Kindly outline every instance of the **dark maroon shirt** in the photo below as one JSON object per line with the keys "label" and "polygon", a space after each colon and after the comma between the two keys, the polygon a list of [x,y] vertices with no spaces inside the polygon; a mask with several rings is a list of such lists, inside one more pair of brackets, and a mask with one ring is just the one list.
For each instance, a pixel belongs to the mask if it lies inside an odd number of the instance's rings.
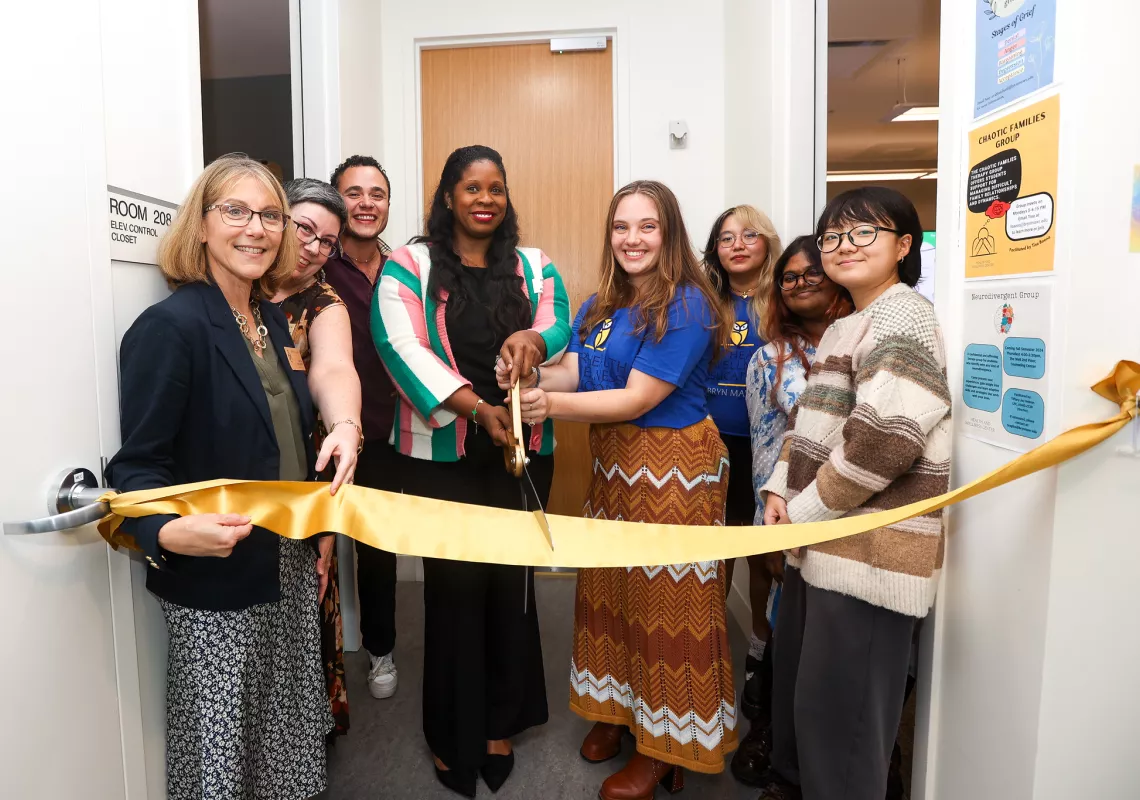
{"label": "dark maroon shirt", "polygon": [[[389,440],[393,425],[396,391],[379,357],[370,331],[370,316],[375,285],[347,257],[338,252],[329,258],[324,266],[327,282],[338,292],[350,315],[354,364],[360,379],[362,392],[362,424],[365,441]],[[380,270],[387,258],[383,255]]]}

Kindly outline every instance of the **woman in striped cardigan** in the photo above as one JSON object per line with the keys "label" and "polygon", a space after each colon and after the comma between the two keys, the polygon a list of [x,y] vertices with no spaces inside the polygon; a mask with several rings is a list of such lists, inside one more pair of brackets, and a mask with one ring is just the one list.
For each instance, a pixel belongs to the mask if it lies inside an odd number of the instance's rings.
{"label": "woman in striped cardigan", "polygon": [[[941,494],[948,489],[952,437],[945,346],[932,305],[913,288],[921,276],[919,245],[923,230],[913,205],[900,193],[879,186],[846,191],[827,204],[816,229],[826,276],[850,292],[856,312],[831,324],[820,340],[805,389],[792,412],[779,461],[765,486],[765,524],[818,522],[896,508]],[[902,712],[913,632],[933,603],[942,561],[944,538],[941,513],[933,512],[895,525],[789,552],[778,616],[773,680],[772,751],[761,800],[881,800],[886,792],[888,764]]]}
{"label": "woman in striped cardigan", "polygon": [[[545,505],[553,474],[553,437],[550,423],[533,426],[529,439],[530,469],[540,497],[527,497],[519,481],[505,471],[501,447],[507,444],[511,423],[495,373],[497,355],[518,374],[530,374],[538,364],[559,359],[570,336],[568,298],[555,267],[540,250],[518,247],[519,232],[500,155],[489,147],[471,146],[454,151],[446,162],[431,208],[426,235],[392,253],[377,283],[371,322],[376,347],[399,392],[392,442],[401,455],[404,491],[438,499],[516,509],[537,501]],[[528,568],[424,558],[425,638],[423,693],[424,734],[433,753],[438,780],[453,790],[474,798],[477,771],[493,791],[504,783],[515,761],[509,738],[546,721],[548,714],[532,574]]]}

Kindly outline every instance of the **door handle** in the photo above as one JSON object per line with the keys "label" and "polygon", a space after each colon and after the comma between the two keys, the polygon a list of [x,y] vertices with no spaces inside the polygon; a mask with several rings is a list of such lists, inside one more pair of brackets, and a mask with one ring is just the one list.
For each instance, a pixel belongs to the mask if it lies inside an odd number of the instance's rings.
{"label": "door handle", "polygon": [[50,516],[33,520],[17,522],[4,522],[2,526],[4,535],[16,535],[61,531],[80,527],[98,521],[110,511],[109,504],[98,500],[107,490],[99,487],[97,478],[90,470],[79,468],[69,470],[61,474],[50,492],[47,505]]}

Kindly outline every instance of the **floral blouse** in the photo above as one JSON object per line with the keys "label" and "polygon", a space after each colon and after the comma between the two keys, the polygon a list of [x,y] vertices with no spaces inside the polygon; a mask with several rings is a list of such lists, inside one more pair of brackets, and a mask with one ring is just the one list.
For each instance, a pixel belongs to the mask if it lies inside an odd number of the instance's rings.
{"label": "floral blouse", "polygon": [[279,304],[286,316],[294,346],[299,350],[306,367],[310,366],[311,355],[308,338],[309,328],[319,314],[331,307],[344,304],[334,288],[321,280],[316,280],[306,288],[288,297]]}
{"label": "floral blouse", "polygon": [[[756,504],[754,524],[763,524],[764,506],[760,490],[772,475],[779,457],[790,413],[807,384],[807,374],[799,358],[792,357],[784,363],[776,393],[776,403],[772,397],[772,388],[776,380],[777,349],[774,344],[769,343],[758,349],[747,366],[745,397],[748,411],[753,464],[752,473]],[[803,343],[803,350],[810,363],[814,360],[816,349],[809,344]],[[785,344],[785,350],[790,351],[790,347]]]}

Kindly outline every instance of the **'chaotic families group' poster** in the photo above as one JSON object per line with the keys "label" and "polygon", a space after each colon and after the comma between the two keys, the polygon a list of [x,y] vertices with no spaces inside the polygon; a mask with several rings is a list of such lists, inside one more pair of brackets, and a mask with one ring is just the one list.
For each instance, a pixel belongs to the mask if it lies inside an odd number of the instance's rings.
{"label": "'chaotic families group' poster", "polygon": [[966,227],[966,279],[972,278],[1052,272],[1054,261],[1060,99],[1056,94],[970,131]]}
{"label": "'chaotic families group' poster", "polygon": [[1053,83],[1056,0],[974,0],[976,12],[975,119]]}

